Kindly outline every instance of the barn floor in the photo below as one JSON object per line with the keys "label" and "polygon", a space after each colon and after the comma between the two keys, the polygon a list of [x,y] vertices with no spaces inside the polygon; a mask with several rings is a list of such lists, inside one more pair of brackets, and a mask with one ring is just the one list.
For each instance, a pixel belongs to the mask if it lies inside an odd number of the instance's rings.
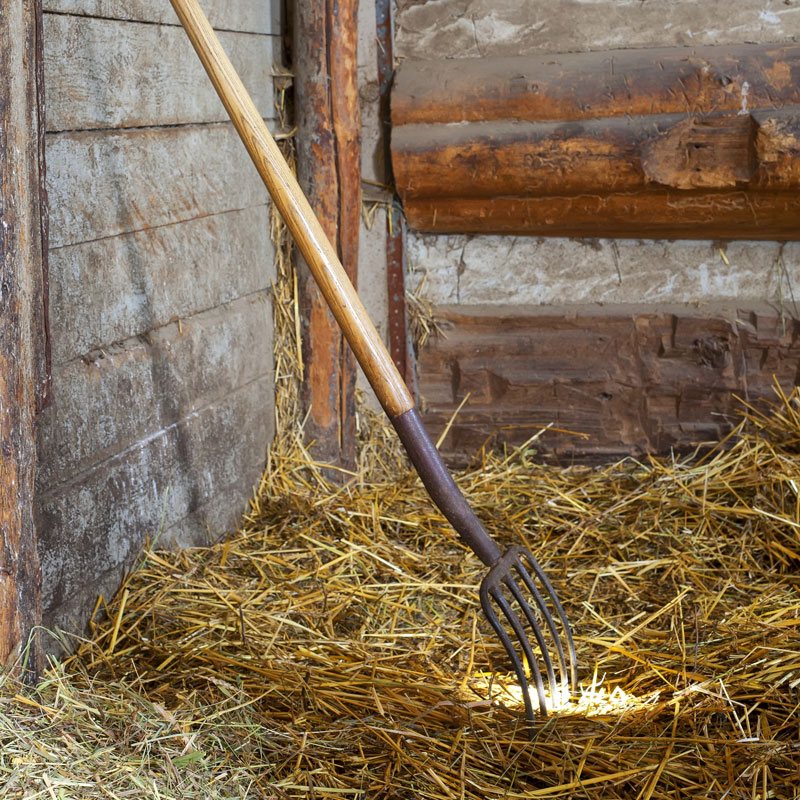
{"label": "barn floor", "polygon": [[533,743],[526,738],[500,646],[487,632],[477,607],[478,563],[432,510],[416,477],[404,465],[385,430],[373,427],[361,477],[345,489],[329,486],[299,445],[283,443],[238,534],[212,547],[175,553],[150,550],[74,658],[51,672],[35,692],[24,692],[7,680],[0,699],[0,788],[4,797],[81,798],[567,798],[797,798],[800,770],[800,402],[781,396],[767,416],[752,412],[747,427],[718,450],[693,463],[622,463],[599,470],[559,470],[532,463],[529,450],[487,459],[459,480],[492,532],[506,542],[523,538],[547,568],[574,624],[581,667],[582,694],[543,721]]}

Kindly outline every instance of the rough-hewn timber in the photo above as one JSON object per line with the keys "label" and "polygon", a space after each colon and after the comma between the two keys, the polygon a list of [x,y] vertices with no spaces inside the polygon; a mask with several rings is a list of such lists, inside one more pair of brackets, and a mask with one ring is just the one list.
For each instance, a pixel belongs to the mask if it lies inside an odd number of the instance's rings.
{"label": "rough-hewn timber", "polygon": [[[357,0],[300,0],[295,4],[294,53],[298,135],[296,139],[300,183],[352,282],[356,285],[361,203],[359,113],[357,78]],[[355,458],[355,361],[309,270],[301,263],[300,303],[303,320],[304,401],[308,414],[306,436],[314,445],[315,456],[322,462],[351,467]]]}
{"label": "rough-hewn timber", "polygon": [[[100,591],[108,596],[131,566],[145,535],[171,545],[199,544],[235,525],[260,474],[274,426],[270,286],[274,276],[266,193],[211,88],[168,2],[101,0],[44,0],[51,15],[45,15],[45,52],[51,111],[47,144],[52,234],[53,402],[40,421],[37,503],[42,523],[43,623],[80,633]],[[261,0],[203,0],[266,118],[271,115],[273,58],[279,54],[275,11],[281,3]]]}
{"label": "rough-hewn timber", "polygon": [[627,51],[516,58],[403,63],[393,93],[392,155],[395,177],[410,225],[423,231],[507,233],[568,236],[612,236],[690,238],[800,238],[800,208],[797,201],[800,173],[800,47],[741,46],[737,47]]}
{"label": "rough-hewn timber", "polygon": [[[40,5],[33,0],[5,4],[0,13],[0,75],[5,76],[0,87],[0,305],[0,664],[17,667],[32,630],[41,620],[40,576],[33,508],[36,451],[34,427],[45,346],[43,326],[43,253],[40,139],[38,62],[41,58],[39,39],[41,32]],[[38,647],[34,642],[24,664],[35,673],[39,665]]]}
{"label": "rough-hewn timber", "polygon": [[[180,27],[50,14],[45,17],[45,35],[49,44],[45,52],[45,77],[48,88],[47,126],[50,131],[135,127],[228,121],[228,116]],[[259,109],[266,119],[274,118],[272,75],[277,37],[227,31],[221,38],[243,80],[250,88]]]}
{"label": "rough-hewn timber", "polygon": [[739,414],[737,396],[752,402],[772,394],[773,379],[790,389],[800,378],[800,322],[756,302],[726,308],[693,305],[664,307],[620,306],[527,307],[453,306],[436,308],[443,335],[431,339],[419,354],[419,387],[425,403],[425,421],[432,433],[437,436],[466,396],[470,395],[443,444],[445,455],[459,463],[471,458],[481,446],[520,445],[544,426],[554,425],[535,446],[558,461],[595,460],[690,449],[701,443],[718,439],[731,428]]}

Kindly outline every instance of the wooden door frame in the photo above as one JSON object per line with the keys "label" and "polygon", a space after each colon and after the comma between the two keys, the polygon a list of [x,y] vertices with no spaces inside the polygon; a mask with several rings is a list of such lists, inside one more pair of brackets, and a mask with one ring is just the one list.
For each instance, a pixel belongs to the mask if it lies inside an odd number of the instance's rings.
{"label": "wooden door frame", "polygon": [[[298,0],[294,3],[293,64],[296,103],[298,179],[353,284],[357,286],[359,241],[361,220],[360,119],[357,67],[357,0]],[[298,253],[299,302],[303,324],[303,401],[306,418],[305,435],[315,458],[321,463],[344,469],[326,471],[333,479],[344,479],[356,463],[355,395],[357,369],[354,357],[301,256]]]}
{"label": "wooden door frame", "polygon": [[34,513],[36,454],[36,418],[48,395],[47,318],[46,298],[47,210],[44,182],[43,68],[41,0],[9,0],[0,14],[0,74],[8,77],[0,85],[0,217],[0,454],[0,666],[36,675],[41,665],[39,651],[31,634],[41,622],[41,578]]}

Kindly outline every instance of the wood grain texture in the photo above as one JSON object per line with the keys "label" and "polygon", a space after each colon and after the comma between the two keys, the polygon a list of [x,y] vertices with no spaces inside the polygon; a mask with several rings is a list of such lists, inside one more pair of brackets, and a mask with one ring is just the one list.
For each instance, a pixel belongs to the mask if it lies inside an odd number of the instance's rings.
{"label": "wood grain texture", "polygon": [[[56,367],[53,375],[54,401],[42,415],[39,426],[40,451],[48,456],[40,465],[37,480],[39,491],[48,492],[139,442],[145,442],[163,430],[207,406],[219,402],[253,380],[272,376],[271,308],[264,292],[153,330],[143,335],[108,346]],[[129,398],[123,413],[119,413],[121,398]]]}
{"label": "wood grain texture", "polygon": [[418,230],[440,233],[486,233],[541,236],[668,239],[700,239],[799,240],[798,221],[800,217],[800,195],[791,192],[753,196],[744,191],[730,191],[711,194],[662,191],[643,193],[557,197],[423,199],[405,204],[408,225]]}
{"label": "wood grain texture", "polygon": [[[29,636],[41,619],[39,559],[37,552],[37,534],[33,511],[34,481],[36,463],[35,420],[45,336],[41,326],[43,303],[43,259],[40,192],[39,107],[38,61],[39,5],[32,0],[9,4],[0,15],[0,72],[5,78],[0,86],[0,207],[2,227],[0,234],[0,667],[20,668]],[[37,646],[32,642],[26,665],[34,675],[41,665]]]}
{"label": "wood grain texture", "polygon": [[747,115],[728,114],[711,116],[659,115],[630,118],[626,116],[574,123],[539,123],[505,122],[470,123],[458,126],[406,125],[394,130],[393,151],[396,180],[405,202],[421,199],[517,196],[557,196],[641,192],[665,187],[684,190],[720,190],[737,188],[751,192],[794,192],[800,184],[800,130],[800,105],[790,110],[756,111]]}
{"label": "wood grain texture", "polygon": [[443,452],[455,463],[466,463],[481,446],[520,445],[545,425],[555,426],[536,443],[543,456],[563,462],[612,460],[623,456],[684,450],[721,438],[741,416],[736,396],[755,402],[771,395],[774,377],[787,391],[800,379],[800,323],[762,304],[743,307],[662,306],[482,307],[446,306],[435,309],[444,334],[431,340],[419,353],[419,386],[424,402],[426,426],[436,437],[466,396],[470,396],[443,445]]}
{"label": "wood grain texture", "polygon": [[[331,244],[335,247],[350,282],[356,287],[361,213],[360,146],[356,55],[357,43],[356,0],[299,0],[295,5],[294,35],[298,181]],[[355,464],[355,361],[306,261],[301,257],[298,264],[301,315],[303,320],[303,401],[307,417],[305,434],[316,459],[352,470]]]}
{"label": "wood grain texture", "polygon": [[769,108],[800,104],[800,45],[741,45],[720,47],[656,48],[473,59],[404,60],[398,67],[392,98],[392,125],[510,120],[543,122],[585,120],[624,115],[633,117],[657,114],[695,114],[738,112],[746,95],[746,108]]}
{"label": "wood grain texture", "polygon": [[51,204],[51,247],[61,247],[263,204],[268,199],[257,176],[243,166],[241,145],[230,123],[172,128],[50,134],[47,140],[48,188]]}
{"label": "wood grain texture", "polygon": [[738,47],[575,54],[549,57],[405,63],[401,66],[393,95],[392,159],[396,181],[411,226],[423,231],[506,233],[564,236],[605,236],[699,238],[800,238],[796,198],[800,178],[800,47]]}
{"label": "wood grain texture", "polygon": [[[43,0],[44,11],[64,14],[164,24],[176,26],[180,24],[169,3],[150,0]],[[203,0],[202,6],[215,26],[222,30],[281,35],[280,0]]]}
{"label": "wood grain texture", "polygon": [[395,416],[413,407],[413,400],[337,256],[260,115],[222,49],[214,32],[195,0],[171,0],[254,163],[310,268],[378,398],[390,416]]}
{"label": "wood grain texture", "polygon": [[146,536],[181,527],[167,538],[171,544],[202,544],[235,525],[263,471],[265,452],[273,433],[274,415],[269,401],[273,391],[271,375],[245,385],[220,401],[206,406],[156,434],[83,471],[69,475],[69,481],[39,495],[42,555],[44,625],[82,633],[98,594],[112,595],[139,555]]}
{"label": "wood grain texture", "polygon": [[[47,125],[49,131],[134,127],[227,121],[227,115],[180,27],[48,14],[45,18],[45,76],[48,92]],[[223,33],[221,39],[251,93],[262,116],[271,120],[274,116],[272,76],[277,38],[269,35],[257,36],[245,33]]]}
{"label": "wood grain texture", "polygon": [[161,327],[176,319],[185,319],[201,312],[268,288],[274,279],[274,253],[269,237],[267,208],[261,205],[69,246],[52,251],[51,304],[54,365],[59,365],[99,349]]}

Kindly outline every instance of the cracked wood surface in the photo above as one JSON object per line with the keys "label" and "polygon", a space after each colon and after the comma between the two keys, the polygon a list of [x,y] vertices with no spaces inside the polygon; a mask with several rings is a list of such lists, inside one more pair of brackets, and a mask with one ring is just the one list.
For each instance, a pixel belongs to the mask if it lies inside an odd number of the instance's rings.
{"label": "cracked wood surface", "polygon": [[[296,138],[299,182],[353,285],[357,287],[357,272],[361,206],[360,145],[360,115],[357,81],[357,0],[299,0],[295,5],[295,83],[298,134]],[[323,462],[352,468],[355,462],[355,397],[356,363],[340,329],[302,257],[298,256],[300,268],[300,303],[303,320],[304,404],[307,412],[306,435],[316,457]]]}
{"label": "cracked wood surface", "polygon": [[392,94],[392,157],[397,186],[411,227],[425,232],[508,233],[565,236],[797,239],[800,235],[800,48],[795,46],[741,46],[735,47],[622,51],[529,57],[403,62]]}
{"label": "cracked wood surface", "polygon": [[419,387],[424,400],[424,421],[435,439],[468,395],[444,442],[442,451],[453,463],[465,463],[483,446],[521,445],[542,428],[553,425],[534,445],[543,457],[561,461],[608,461],[629,455],[686,450],[723,437],[741,414],[737,397],[753,402],[772,395],[773,379],[788,390],[797,382],[800,359],[800,323],[762,303],[720,305],[607,306],[591,305],[552,307],[512,306],[440,306],[434,310],[442,332],[423,347],[419,357]]}

